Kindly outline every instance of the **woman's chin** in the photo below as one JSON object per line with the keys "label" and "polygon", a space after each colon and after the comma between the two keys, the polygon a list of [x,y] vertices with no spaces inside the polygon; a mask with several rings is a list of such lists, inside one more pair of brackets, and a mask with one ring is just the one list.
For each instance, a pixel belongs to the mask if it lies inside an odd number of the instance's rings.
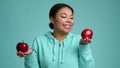
{"label": "woman's chin", "polygon": [[72,30],[64,30],[65,33],[68,33]]}

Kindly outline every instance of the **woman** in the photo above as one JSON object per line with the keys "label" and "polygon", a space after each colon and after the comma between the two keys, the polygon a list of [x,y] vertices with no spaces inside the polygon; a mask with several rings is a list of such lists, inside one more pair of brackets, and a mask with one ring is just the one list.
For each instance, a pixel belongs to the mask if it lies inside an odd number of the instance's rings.
{"label": "woman", "polygon": [[24,53],[20,52],[17,53],[18,56],[25,57],[25,67],[28,68],[94,68],[94,61],[92,55],[91,50],[88,44],[91,42],[91,39],[88,38],[84,39],[79,38],[82,36],[78,35],[74,35],[70,33],[71,30],[74,24],[74,12],[72,8],[69,5],[61,3],[57,3],[59,4],[55,4],[51,9],[49,13],[50,20],[50,24],[49,25],[51,29],[53,29],[54,30],[47,33],[42,36],[37,37],[34,41],[32,48],[33,49],[29,49],[28,52]]}

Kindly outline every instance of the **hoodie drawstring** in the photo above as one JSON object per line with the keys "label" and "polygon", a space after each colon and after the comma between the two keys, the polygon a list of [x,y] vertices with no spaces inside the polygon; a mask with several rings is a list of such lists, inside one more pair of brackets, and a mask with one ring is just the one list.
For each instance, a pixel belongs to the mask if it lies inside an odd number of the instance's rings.
{"label": "hoodie drawstring", "polygon": [[64,43],[63,41],[63,46],[61,50],[62,50],[61,54],[61,58],[60,62],[61,64],[64,63]]}
{"label": "hoodie drawstring", "polygon": [[52,59],[54,62],[56,60],[55,55],[55,46],[56,44],[55,41],[52,49],[53,54]]}
{"label": "hoodie drawstring", "polygon": [[[58,59],[61,59],[58,61],[62,64],[64,61],[64,44],[65,44],[64,42],[62,47],[61,48],[61,43],[59,43],[60,47],[59,45],[60,49],[60,53],[58,54],[60,54]],[[54,43],[55,45],[54,44],[52,50],[53,56],[52,57],[52,61],[55,61],[56,60],[55,53],[55,47],[56,43]]]}
{"label": "hoodie drawstring", "polygon": [[53,55],[52,60],[55,61],[55,45],[53,45],[53,49],[52,52],[53,50]]}

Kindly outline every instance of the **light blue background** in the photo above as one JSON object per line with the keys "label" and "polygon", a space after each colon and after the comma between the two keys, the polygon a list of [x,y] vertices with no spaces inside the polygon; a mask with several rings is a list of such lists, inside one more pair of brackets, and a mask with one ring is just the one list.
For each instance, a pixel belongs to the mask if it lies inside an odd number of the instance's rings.
{"label": "light blue background", "polygon": [[75,15],[75,24],[73,28],[72,32],[76,34],[80,34],[81,31],[85,28],[91,28],[94,32],[94,36],[91,45],[92,50],[96,65],[96,68],[120,68],[120,0],[0,0],[0,68],[24,68],[24,59],[17,56],[16,55],[16,44],[19,42],[24,40],[26,42],[31,46],[32,42],[33,42],[34,38],[47,32],[50,30],[48,26],[49,22],[49,19],[48,14],[51,7],[52,6],[56,3],[63,2],[61,3],[66,3],[73,7],[74,9]]}

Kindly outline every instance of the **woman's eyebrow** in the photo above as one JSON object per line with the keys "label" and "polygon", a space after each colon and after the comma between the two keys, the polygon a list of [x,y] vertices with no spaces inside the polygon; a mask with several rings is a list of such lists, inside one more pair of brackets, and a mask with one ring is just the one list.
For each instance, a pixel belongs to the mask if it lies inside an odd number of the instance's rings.
{"label": "woman's eyebrow", "polygon": [[[65,13],[59,13],[62,15],[63,14],[68,15]],[[70,15],[73,16],[73,14]]]}

